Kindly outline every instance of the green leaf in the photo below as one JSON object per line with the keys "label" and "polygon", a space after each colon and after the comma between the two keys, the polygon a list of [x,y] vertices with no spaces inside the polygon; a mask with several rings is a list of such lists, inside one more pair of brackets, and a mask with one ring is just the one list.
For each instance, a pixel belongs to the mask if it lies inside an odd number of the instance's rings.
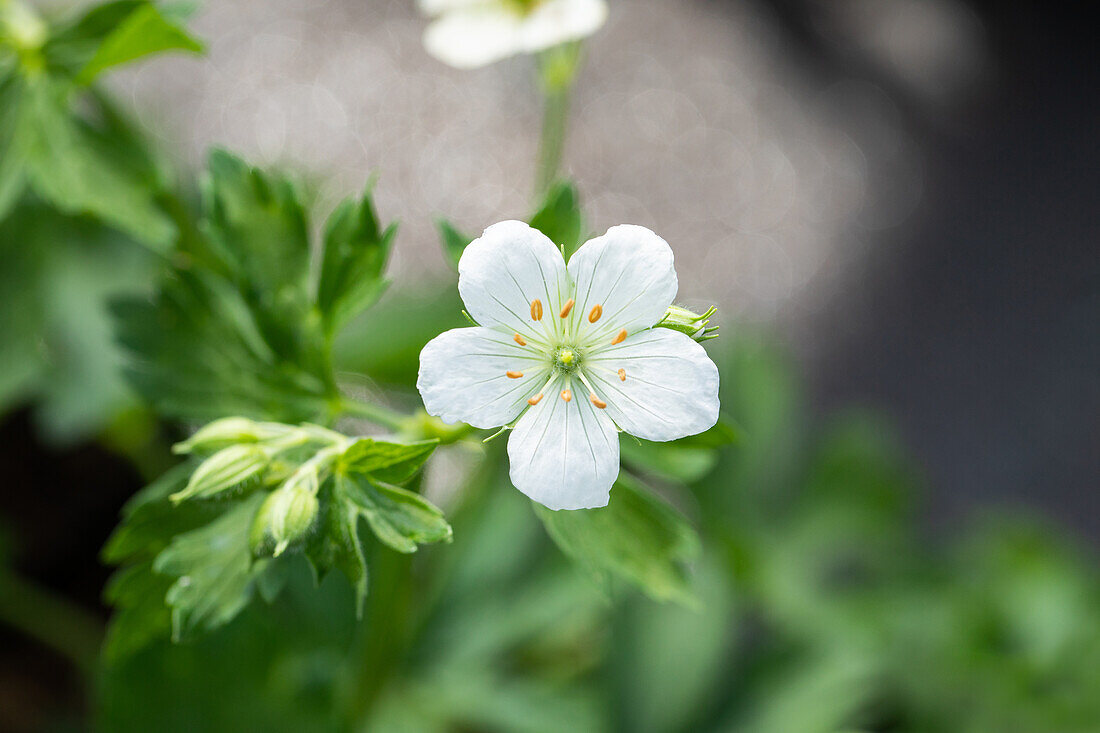
{"label": "green leaf", "polygon": [[579,195],[574,184],[570,182],[560,182],[551,187],[539,209],[530,219],[529,224],[547,236],[556,244],[562,247],[567,258],[579,247],[583,233],[583,218],[579,206]]}
{"label": "green leaf", "polygon": [[203,51],[203,45],[187,33],[184,29],[164,15],[156,6],[150,3],[139,6],[110,31],[96,50],[94,55],[77,76],[78,83],[88,83],[106,69],[133,61],[146,56],[170,50],[177,50],[199,53]]}
{"label": "green leaf", "polygon": [[123,356],[114,339],[108,304],[112,298],[141,293],[159,265],[158,259],[126,237],[88,217],[69,217],[42,203],[26,198],[0,225],[0,302],[4,303],[3,335],[0,339],[0,406],[33,399],[35,423],[47,440],[72,442],[102,429],[118,411],[133,403],[134,397],[123,379]]}
{"label": "green leaf", "polygon": [[357,475],[336,474],[336,493],[360,510],[379,540],[399,552],[406,553],[416,552],[418,544],[451,541],[452,529],[444,517],[442,511],[418,495],[398,487]]}
{"label": "green leaf", "polygon": [[106,585],[103,596],[105,601],[116,609],[107,630],[103,653],[108,664],[115,664],[153,642],[166,637],[171,633],[172,623],[171,609],[165,604],[165,597],[173,582],[172,578],[154,573],[151,560],[121,568],[113,574]]}
{"label": "green leaf", "polygon": [[328,481],[322,489],[322,513],[318,530],[306,545],[306,556],[313,569],[318,583],[334,568],[345,575],[355,592],[357,617],[362,617],[367,590],[368,570],[358,531],[360,512],[359,508],[336,491],[336,481]]}
{"label": "green leaf", "polygon": [[687,445],[679,445],[675,442],[666,443],[646,441],[637,441],[631,436],[624,435],[620,439],[620,446],[622,457],[627,464],[667,479],[689,483],[699,480],[708,474],[717,464],[718,456],[714,449]]}
{"label": "green leaf", "polygon": [[164,251],[171,245],[176,233],[175,225],[156,203],[155,194],[145,183],[118,166],[100,152],[85,124],[70,114],[66,87],[44,77],[26,83],[20,104],[13,149],[19,152],[27,181],[36,192],[62,211],[71,214],[91,214],[116,227],[157,251]]}
{"label": "green leaf", "polygon": [[280,361],[263,339],[249,309],[235,289],[226,282],[205,272],[177,270],[164,280],[154,301],[133,298],[117,301],[113,308],[119,328],[119,341],[131,355],[130,381],[162,414],[205,421],[233,415],[292,423],[320,420],[324,411],[325,387],[321,378]]}
{"label": "green leaf", "polygon": [[131,498],[123,508],[123,519],[108,539],[101,553],[102,560],[107,563],[118,564],[137,558],[151,558],[164,549],[175,535],[188,531],[221,513],[225,509],[210,504],[194,503],[178,506],[168,500],[169,496],[185,487],[196,465],[196,461],[190,460],[176,465]]}
{"label": "green leaf", "polygon": [[700,540],[683,516],[672,507],[623,475],[612,489],[609,506],[597,509],[566,511],[552,511],[538,504],[534,505],[549,534],[564,553],[599,577],[611,574],[633,582],[654,599],[693,603],[693,595],[689,587],[685,564],[699,556]]}
{"label": "green leaf", "polygon": [[153,572],[153,558],[170,544],[174,537],[200,527],[225,511],[227,505],[195,502],[178,507],[167,499],[170,494],[183,488],[194,467],[194,461],[187,461],[174,467],[133,497],[123,509],[123,520],[111,535],[101,554],[103,562],[124,565],[113,574],[104,591],[104,598],[115,610],[108,628],[104,651],[108,663],[113,664],[160,638],[167,638],[171,631],[171,611],[164,601],[173,579]]}
{"label": "green leaf", "polygon": [[381,232],[369,190],[357,204],[350,200],[343,201],[330,216],[326,224],[317,302],[322,314],[325,332],[331,337],[349,319],[374,303],[383,292],[388,284],[383,275],[396,231],[394,223]]}
{"label": "green leaf", "polygon": [[0,221],[4,218],[19,199],[24,189],[24,166],[22,157],[15,145],[15,134],[21,102],[22,86],[13,78],[4,79],[0,74]]}
{"label": "green leaf", "polygon": [[304,366],[311,356],[314,345],[304,328],[311,309],[308,291],[310,264],[308,229],[305,212],[294,186],[287,180],[252,167],[226,151],[214,151],[209,158],[209,174],[203,185],[204,214],[203,225],[215,262],[205,263],[218,268],[233,282],[247,306],[263,339],[280,359]]}
{"label": "green leaf", "polygon": [[667,479],[690,483],[700,480],[713,470],[719,459],[719,449],[737,442],[740,434],[726,418],[721,418],[716,425],[700,434],[668,442],[657,442],[638,440],[624,435],[619,442],[624,462]]}
{"label": "green leaf", "polygon": [[421,441],[407,444],[379,441],[372,438],[359,438],[350,445],[339,461],[337,468],[337,472],[369,474],[374,480],[396,484],[402,483],[412,477],[427,460],[438,445],[438,440]]}
{"label": "green leaf", "polygon": [[258,578],[274,561],[253,559],[249,543],[249,529],[263,497],[257,493],[232,506],[214,521],[202,527],[177,536],[155,559],[153,566],[154,572],[176,577],[164,600],[172,610],[172,634],[175,641],[191,638],[200,632],[210,631],[231,621],[252,599]]}
{"label": "green leaf", "polygon": [[465,249],[474,238],[459,231],[446,219],[439,218],[436,223],[439,231],[444,252],[449,263],[456,269]]}

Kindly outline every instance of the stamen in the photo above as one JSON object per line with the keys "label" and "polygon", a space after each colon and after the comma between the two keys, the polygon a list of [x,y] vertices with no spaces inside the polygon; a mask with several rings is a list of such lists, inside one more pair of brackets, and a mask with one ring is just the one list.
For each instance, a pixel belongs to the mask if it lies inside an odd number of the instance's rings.
{"label": "stamen", "polygon": [[590,400],[597,408],[601,409],[605,409],[607,406],[606,402],[604,402],[597,397],[595,393],[591,393],[590,396]]}
{"label": "stamen", "polygon": [[567,389],[562,391],[560,395],[562,400],[569,403],[572,399],[572,395],[571,390]]}
{"label": "stamen", "polygon": [[627,331],[624,329],[619,332],[611,342],[612,346],[618,344],[625,340],[627,336]]}
{"label": "stamen", "polygon": [[524,347],[527,343],[519,333],[514,334],[514,339],[517,344]]}
{"label": "stamen", "polygon": [[602,315],[603,310],[601,305],[597,303],[591,310],[588,316],[589,323],[594,323],[598,321]]}
{"label": "stamen", "polygon": [[543,315],[543,308],[540,299],[534,299],[531,304],[531,316],[533,320],[540,321]]}
{"label": "stamen", "polygon": [[626,373],[625,369],[621,368],[620,368],[617,373],[618,373],[619,379],[624,382],[626,381]]}
{"label": "stamen", "polygon": [[542,391],[533,397],[527,400],[528,404],[533,406],[538,404],[544,396]]}
{"label": "stamen", "polygon": [[507,371],[506,374],[507,377],[513,379],[518,379],[524,376],[522,372],[514,371]]}
{"label": "stamen", "polygon": [[575,303],[574,299],[570,298],[564,305],[561,310],[559,316],[563,319],[567,317],[571,311]]}

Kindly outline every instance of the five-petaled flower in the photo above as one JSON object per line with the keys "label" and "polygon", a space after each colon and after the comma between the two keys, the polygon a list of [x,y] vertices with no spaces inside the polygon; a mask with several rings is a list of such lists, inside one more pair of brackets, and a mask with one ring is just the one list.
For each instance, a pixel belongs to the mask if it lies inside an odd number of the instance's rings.
{"label": "five-petaled flower", "polygon": [[619,470],[619,430],[653,441],[668,441],[704,431],[716,423],[719,409],[717,368],[700,345],[683,333],[653,326],[663,317],[678,291],[672,251],[665,241],[642,226],[620,225],[583,245],[566,264],[560,251],[545,235],[520,221],[506,221],[492,226],[466,248],[459,264],[459,291],[468,311],[480,326],[450,330],[427,343],[421,354],[417,385],[428,412],[449,423],[462,421],[480,428],[514,425],[508,441],[511,481],[523,493],[552,510],[604,507]]}
{"label": "five-petaled flower", "polygon": [[516,54],[534,53],[591,35],[603,25],[607,16],[606,0],[419,0],[420,11],[434,19],[425,31],[424,44],[429,53],[444,63],[460,69],[478,68]]}

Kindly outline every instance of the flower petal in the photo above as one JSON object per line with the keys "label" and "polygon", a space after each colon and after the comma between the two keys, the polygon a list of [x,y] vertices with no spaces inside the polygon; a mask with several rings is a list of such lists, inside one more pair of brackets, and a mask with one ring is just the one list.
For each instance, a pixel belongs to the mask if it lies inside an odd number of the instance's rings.
{"label": "flower petal", "polygon": [[607,505],[611,486],[619,474],[619,445],[616,427],[604,411],[598,410],[579,393],[569,403],[561,399],[557,391],[561,386],[560,381],[540,402],[521,417],[508,440],[511,482],[527,496],[553,510],[595,508]]}
{"label": "flower petal", "polygon": [[417,0],[417,7],[420,13],[427,16],[432,17],[451,11],[467,9],[474,6],[486,4],[492,0]]}
{"label": "flower petal", "polygon": [[530,53],[540,51],[566,42],[580,39],[589,36],[601,27],[607,19],[608,9],[605,0],[547,0],[537,5],[524,22],[522,28],[524,50]]}
{"label": "flower petal", "polygon": [[[575,283],[576,295],[575,320],[579,323],[581,336],[585,342],[611,340],[621,329],[631,333],[649,328],[660,320],[675,297],[678,287],[671,248],[662,238],[642,226],[623,225],[610,228],[605,235],[588,241],[572,256],[568,265],[568,273]],[[601,305],[602,315],[595,324],[589,324],[588,317],[595,305]]]}
{"label": "flower petal", "polygon": [[[450,330],[433,339],[422,349],[417,385],[427,411],[448,423],[465,422],[477,428],[490,428],[504,425],[516,418],[527,405],[526,401],[545,383],[549,366],[545,357],[529,348],[522,348],[505,335],[489,328],[474,327]],[[509,378],[508,371],[523,373],[521,378]]]}
{"label": "flower petal", "polygon": [[[424,45],[429,54],[446,64],[459,69],[472,69],[481,67],[524,51],[523,18],[502,3],[486,3],[463,7],[441,8],[444,12],[426,28],[423,38]],[[431,7],[439,11],[438,4]]]}
{"label": "flower petal", "polygon": [[[491,226],[465,249],[459,263],[459,291],[468,311],[481,326],[496,327],[542,341],[562,327],[557,316],[564,299],[561,294],[568,292],[568,275],[560,251],[544,234],[522,222],[506,221]],[[538,299],[543,309],[542,320],[536,321],[531,316],[531,302]]]}
{"label": "flower petal", "polygon": [[[719,413],[719,377],[717,367],[699,344],[684,334],[662,328],[656,328],[631,336],[619,345],[604,349],[587,359],[585,371],[607,405],[606,412],[626,432],[646,440],[667,441],[699,433],[712,427],[717,421]],[[624,370],[625,380],[620,378],[619,369]]]}

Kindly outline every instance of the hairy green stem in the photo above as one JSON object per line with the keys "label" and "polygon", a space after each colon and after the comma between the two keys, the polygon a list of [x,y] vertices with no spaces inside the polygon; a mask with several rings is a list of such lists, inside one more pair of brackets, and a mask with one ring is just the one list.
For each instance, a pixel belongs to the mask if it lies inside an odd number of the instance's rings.
{"label": "hairy green stem", "polygon": [[97,618],[63,598],[31,582],[4,570],[0,575],[0,621],[52,649],[69,660],[90,680],[94,675],[98,665],[99,652],[103,636],[103,625]]}
{"label": "hairy green stem", "polygon": [[575,42],[544,51],[538,58],[539,85],[543,95],[544,112],[537,161],[535,188],[534,194],[537,202],[544,196],[559,174],[563,157],[572,88],[580,58],[580,46]]}
{"label": "hairy green stem", "polygon": [[544,98],[544,110],[542,131],[539,146],[535,190],[536,200],[541,200],[557,177],[563,155],[569,105],[569,89],[562,91],[547,92]]}
{"label": "hairy green stem", "polygon": [[406,429],[410,421],[408,416],[378,405],[354,400],[344,399],[338,403],[338,411],[344,414],[365,419],[393,430],[401,431]]}

